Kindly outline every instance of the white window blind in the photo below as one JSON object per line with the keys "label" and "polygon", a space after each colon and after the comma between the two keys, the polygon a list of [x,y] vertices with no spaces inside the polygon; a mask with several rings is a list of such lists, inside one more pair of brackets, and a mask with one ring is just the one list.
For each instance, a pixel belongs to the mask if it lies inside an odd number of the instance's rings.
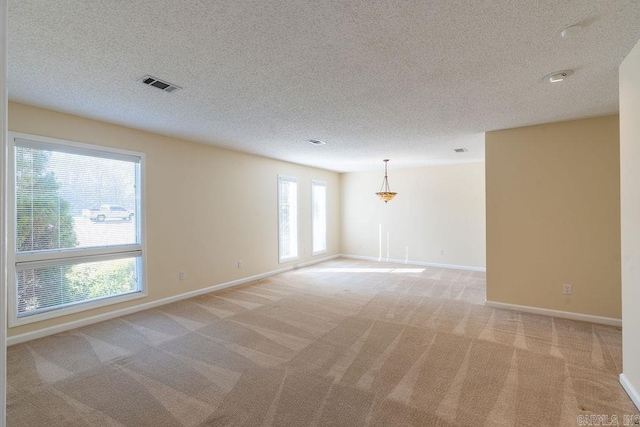
{"label": "white window blind", "polygon": [[83,303],[142,292],[142,263],[143,251],[141,227],[141,156],[84,144],[13,138],[14,165],[13,180],[14,228],[15,253],[14,260],[15,284],[11,301],[13,317],[20,319],[55,311],[55,315],[67,314],[66,309],[75,305],[77,312]]}
{"label": "white window blind", "polygon": [[298,255],[298,229],[297,188],[297,178],[278,175],[278,207],[279,229],[279,262],[285,262],[297,259]]}
{"label": "white window blind", "polygon": [[312,235],[313,255],[325,253],[327,249],[327,240],[326,235],[327,231],[326,210],[326,192],[327,186],[326,182],[314,180],[312,183]]}

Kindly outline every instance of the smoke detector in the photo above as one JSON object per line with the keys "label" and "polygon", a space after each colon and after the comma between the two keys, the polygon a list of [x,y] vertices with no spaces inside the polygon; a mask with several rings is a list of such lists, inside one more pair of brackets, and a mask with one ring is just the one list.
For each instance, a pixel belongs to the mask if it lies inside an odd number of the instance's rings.
{"label": "smoke detector", "polygon": [[555,83],[561,82],[573,74],[573,70],[564,70],[560,71],[557,71],[550,74],[546,75],[543,79],[544,82]]}
{"label": "smoke detector", "polygon": [[182,88],[181,87],[156,78],[147,74],[146,76],[139,80],[144,84],[155,87],[166,92],[172,93]]}

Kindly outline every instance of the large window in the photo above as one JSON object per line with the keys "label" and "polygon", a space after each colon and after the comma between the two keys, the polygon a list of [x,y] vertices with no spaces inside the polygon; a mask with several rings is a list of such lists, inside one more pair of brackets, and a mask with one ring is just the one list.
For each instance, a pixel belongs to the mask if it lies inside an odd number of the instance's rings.
{"label": "large window", "polygon": [[327,249],[327,242],[326,233],[327,229],[326,214],[326,192],[327,186],[326,182],[314,180],[312,182],[312,237],[313,255],[325,253]]}
{"label": "large window", "polygon": [[298,258],[298,234],[297,183],[297,178],[278,175],[278,207],[279,229],[279,262],[285,262],[294,260]]}
{"label": "large window", "polygon": [[10,287],[10,324],[18,325],[142,296],[143,287],[142,200],[142,154],[20,134],[9,134],[13,157],[12,186],[13,226],[10,231],[15,250],[11,264],[15,278],[14,285]]}

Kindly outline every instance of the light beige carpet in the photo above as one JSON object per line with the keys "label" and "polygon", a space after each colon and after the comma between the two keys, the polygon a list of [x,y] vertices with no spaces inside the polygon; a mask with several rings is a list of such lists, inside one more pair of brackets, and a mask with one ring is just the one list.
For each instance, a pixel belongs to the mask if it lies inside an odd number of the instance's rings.
{"label": "light beige carpet", "polygon": [[549,426],[577,425],[577,415],[593,414],[623,417],[639,414],[617,381],[621,366],[621,330],[617,328],[484,307],[485,273],[339,259],[265,279],[250,285],[191,299],[8,348],[8,421],[10,426],[251,426],[364,425],[387,426],[475,425],[499,426],[524,425]]}

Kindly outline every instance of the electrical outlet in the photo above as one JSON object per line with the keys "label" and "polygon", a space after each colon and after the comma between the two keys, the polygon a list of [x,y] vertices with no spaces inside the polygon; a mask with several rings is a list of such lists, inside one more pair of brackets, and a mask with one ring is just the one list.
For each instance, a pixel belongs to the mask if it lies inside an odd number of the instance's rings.
{"label": "electrical outlet", "polygon": [[237,268],[241,269],[243,266],[243,262],[240,260],[238,260],[237,263]]}
{"label": "electrical outlet", "polygon": [[572,293],[572,288],[571,284],[563,284],[563,294],[566,295],[571,295]]}
{"label": "electrical outlet", "polygon": [[439,253],[440,255],[444,255],[444,249],[440,249]]}
{"label": "electrical outlet", "polygon": [[186,276],[185,272],[179,272],[179,280],[183,280],[187,277]]}

